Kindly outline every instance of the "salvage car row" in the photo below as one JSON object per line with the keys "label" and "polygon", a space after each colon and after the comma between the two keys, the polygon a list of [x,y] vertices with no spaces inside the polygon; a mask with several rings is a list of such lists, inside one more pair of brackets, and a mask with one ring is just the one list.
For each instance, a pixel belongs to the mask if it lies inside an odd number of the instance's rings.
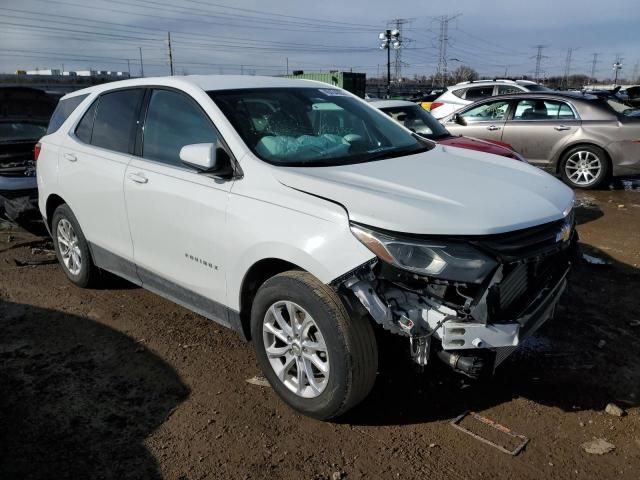
{"label": "salvage car row", "polygon": [[[619,89],[584,92],[558,92],[527,80],[499,80],[464,82],[450,87],[430,105],[430,111],[451,133],[506,144],[531,163],[557,175],[573,188],[598,188],[613,176],[640,175],[640,112],[637,99],[619,94]],[[630,88],[630,93],[635,95],[636,90]]]}

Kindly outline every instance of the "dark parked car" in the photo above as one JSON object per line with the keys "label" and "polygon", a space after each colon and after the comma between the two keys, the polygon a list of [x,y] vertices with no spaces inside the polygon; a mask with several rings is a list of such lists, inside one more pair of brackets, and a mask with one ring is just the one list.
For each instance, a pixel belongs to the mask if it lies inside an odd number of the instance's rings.
{"label": "dark parked car", "polygon": [[560,175],[567,184],[575,188],[596,188],[611,176],[640,174],[640,118],[637,110],[613,96],[594,95],[577,92],[530,92],[493,97],[474,103],[443,119],[445,126],[454,133],[508,143],[531,163]]}
{"label": "dark parked car", "polygon": [[39,220],[37,204],[37,186],[34,160],[37,153],[33,151],[39,139],[47,133],[47,127],[58,98],[41,90],[23,87],[0,87],[0,213],[18,223],[28,223]]}

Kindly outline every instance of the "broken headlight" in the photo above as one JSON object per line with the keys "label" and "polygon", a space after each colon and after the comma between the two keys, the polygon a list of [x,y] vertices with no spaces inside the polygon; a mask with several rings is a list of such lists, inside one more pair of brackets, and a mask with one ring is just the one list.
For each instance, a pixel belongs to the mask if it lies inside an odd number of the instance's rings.
{"label": "broken headlight", "polygon": [[467,243],[436,240],[407,239],[378,232],[359,225],[351,224],[351,231],[358,239],[378,257],[382,260],[401,269],[421,275],[441,278],[447,280],[470,283],[480,283],[497,265],[496,261]]}

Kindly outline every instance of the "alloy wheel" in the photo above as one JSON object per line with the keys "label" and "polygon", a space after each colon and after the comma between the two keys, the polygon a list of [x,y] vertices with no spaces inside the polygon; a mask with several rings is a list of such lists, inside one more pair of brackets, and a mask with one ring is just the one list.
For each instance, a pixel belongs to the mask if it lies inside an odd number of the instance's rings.
{"label": "alloy wheel", "polygon": [[263,322],[263,339],[266,355],[277,377],[290,391],[303,398],[314,398],[320,395],[326,387],[328,382],[330,369],[327,348],[323,335],[311,315],[300,306],[290,301],[280,301],[273,304],[266,312]]}
{"label": "alloy wheel", "polygon": [[564,167],[566,176],[570,181],[576,185],[584,187],[593,184],[599,179],[603,167],[602,162],[596,154],[590,151],[581,150],[572,154],[567,160]]}
{"label": "alloy wheel", "polygon": [[79,239],[71,223],[67,219],[63,218],[58,222],[57,229],[57,242],[61,257],[66,268],[73,275],[79,275],[82,268],[82,256],[79,244]]}

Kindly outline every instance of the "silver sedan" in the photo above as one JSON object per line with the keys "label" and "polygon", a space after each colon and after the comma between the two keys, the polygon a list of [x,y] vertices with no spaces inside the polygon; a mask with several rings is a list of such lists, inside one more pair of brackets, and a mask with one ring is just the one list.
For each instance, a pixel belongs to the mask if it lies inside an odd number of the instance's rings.
{"label": "silver sedan", "polygon": [[604,98],[577,92],[531,92],[494,97],[474,103],[443,119],[443,124],[451,133],[508,143],[531,163],[560,175],[566,183],[575,188],[597,188],[611,176],[640,174],[640,111],[625,104],[613,97]]}

